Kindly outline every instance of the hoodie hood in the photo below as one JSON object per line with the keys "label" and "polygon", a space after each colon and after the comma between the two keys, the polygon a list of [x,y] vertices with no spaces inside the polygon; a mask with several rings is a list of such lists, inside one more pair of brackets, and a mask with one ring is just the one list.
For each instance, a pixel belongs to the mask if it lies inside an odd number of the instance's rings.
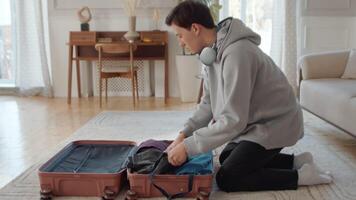
{"label": "hoodie hood", "polygon": [[246,39],[258,46],[261,42],[261,38],[258,34],[254,32],[244,24],[241,20],[234,18],[226,18],[218,24],[217,29],[217,39],[216,43],[217,53],[217,60],[220,61],[223,51],[226,48],[231,44],[236,42],[237,41],[241,40]]}

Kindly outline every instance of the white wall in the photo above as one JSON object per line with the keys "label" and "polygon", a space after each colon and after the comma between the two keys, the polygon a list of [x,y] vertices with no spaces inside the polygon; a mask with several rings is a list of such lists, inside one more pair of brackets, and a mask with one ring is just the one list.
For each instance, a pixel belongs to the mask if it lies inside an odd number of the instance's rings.
{"label": "white wall", "polygon": [[[65,44],[68,40],[69,31],[79,31],[80,23],[77,18],[76,11],[82,6],[89,6],[92,12],[93,18],[90,24],[91,30],[100,31],[125,31],[128,26],[128,21],[124,12],[121,6],[120,0],[107,0],[103,1],[91,0],[48,0],[49,14],[49,24],[52,77],[55,96],[65,97],[67,93],[68,48]],[[298,44],[299,46],[298,57],[307,54],[317,52],[356,48],[356,0],[299,0],[298,5],[299,9],[298,14]],[[159,7],[161,14],[161,30],[171,30],[163,24],[164,18],[175,4],[175,0],[142,0],[142,8],[138,9],[137,26],[137,30],[152,30],[154,26],[151,18],[154,7]],[[169,39],[169,66],[169,86],[170,96],[176,97],[180,96],[177,81],[177,75],[175,63],[175,56],[180,50],[173,32],[170,32]],[[156,79],[156,96],[163,96],[163,71],[163,62],[155,62],[155,69],[160,69],[155,71]],[[76,79],[73,77],[73,84],[72,95],[77,96]],[[87,68],[82,61],[82,74],[86,75],[85,71]],[[83,90],[85,94],[85,83]]]}
{"label": "white wall", "polygon": [[[90,22],[90,30],[95,31],[126,31],[128,26],[128,21],[121,4],[121,0],[107,0],[103,1],[93,0],[48,0],[49,16],[49,25],[51,61],[52,77],[55,97],[63,97],[67,96],[67,91],[68,47],[66,44],[69,39],[69,31],[80,31],[80,23],[77,17],[77,10],[83,6],[88,6],[90,7],[93,18]],[[176,53],[179,52],[179,47],[174,34],[169,28],[164,25],[164,20],[169,11],[175,4],[175,0],[142,0],[141,5],[137,13],[137,30],[151,30],[155,27],[151,17],[153,12],[153,8],[159,8],[161,16],[161,30],[170,30],[169,39],[169,96],[178,97],[179,93],[176,74],[175,57]],[[159,76],[156,79],[156,88],[160,91],[156,91],[157,96],[163,96],[163,68],[164,62],[159,61],[154,63],[156,68],[155,74]],[[73,82],[72,95],[77,97],[77,87],[75,75],[76,71],[74,69],[73,74]],[[86,75],[86,71],[89,67],[86,62],[81,62],[82,75]],[[84,78],[83,84],[84,96],[86,91],[86,83]]]}
{"label": "white wall", "polygon": [[298,31],[299,39],[298,37],[299,53],[300,56],[311,53],[347,49],[356,47],[356,0],[300,0],[298,5],[299,9],[298,14],[299,14]]}

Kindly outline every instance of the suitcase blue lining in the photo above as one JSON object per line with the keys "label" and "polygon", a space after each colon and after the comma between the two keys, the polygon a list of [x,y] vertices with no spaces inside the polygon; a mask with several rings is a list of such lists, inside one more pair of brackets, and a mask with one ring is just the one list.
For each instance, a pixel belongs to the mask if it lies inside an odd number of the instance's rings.
{"label": "suitcase blue lining", "polygon": [[49,163],[43,170],[45,172],[57,172],[80,173],[115,173],[120,171],[126,167],[128,161],[128,157],[134,152],[136,148],[132,145],[112,144],[75,144],[73,143],[58,154],[54,157],[53,162]]}

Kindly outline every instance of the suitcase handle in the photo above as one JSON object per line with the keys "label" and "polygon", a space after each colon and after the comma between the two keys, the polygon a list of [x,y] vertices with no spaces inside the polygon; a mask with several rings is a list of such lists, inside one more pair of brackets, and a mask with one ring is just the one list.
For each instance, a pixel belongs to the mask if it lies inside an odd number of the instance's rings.
{"label": "suitcase handle", "polygon": [[[154,183],[154,179],[153,179],[157,171],[157,169],[154,169],[150,174],[149,176],[150,180],[154,187],[160,191],[162,195],[163,195],[169,200],[176,198],[182,197],[184,196],[192,191],[193,181],[194,175],[189,174],[188,190],[187,192],[183,192],[171,195],[161,187]],[[163,153],[156,162],[155,167],[157,167],[158,163],[163,159],[167,159],[167,154],[165,153]]]}
{"label": "suitcase handle", "polygon": [[184,196],[192,191],[193,181],[194,176],[193,175],[189,175],[188,190],[187,192],[183,192],[174,194],[172,195],[167,192],[161,187],[154,183],[153,176],[150,176],[151,183],[152,183],[154,187],[158,189],[161,193],[163,195],[169,200],[177,198],[184,197]]}

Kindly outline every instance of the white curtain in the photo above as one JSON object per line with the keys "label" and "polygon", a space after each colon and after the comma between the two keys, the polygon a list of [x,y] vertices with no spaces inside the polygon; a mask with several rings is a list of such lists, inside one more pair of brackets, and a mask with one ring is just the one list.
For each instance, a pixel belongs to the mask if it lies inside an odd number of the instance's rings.
{"label": "white curtain", "polygon": [[292,86],[295,92],[297,91],[297,16],[296,18],[297,10],[297,0],[274,0],[273,5],[272,33],[271,52],[269,53],[278,66],[280,66],[282,70],[285,74],[288,80]]}
{"label": "white curtain", "polygon": [[16,38],[16,48],[15,52],[16,62],[16,87],[19,88],[19,93],[26,96],[41,95],[51,97],[53,96],[51,81],[48,62],[49,62],[47,55],[44,22],[44,16],[46,16],[43,10],[43,0],[14,0],[14,9]]}

